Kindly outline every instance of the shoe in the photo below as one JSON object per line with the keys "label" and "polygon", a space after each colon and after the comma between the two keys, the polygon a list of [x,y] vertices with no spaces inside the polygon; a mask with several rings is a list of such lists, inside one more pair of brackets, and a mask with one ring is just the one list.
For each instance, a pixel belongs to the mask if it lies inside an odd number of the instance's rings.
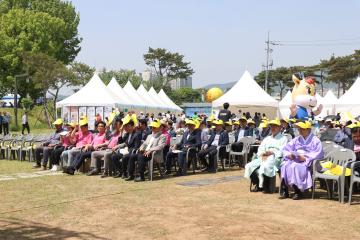
{"label": "shoe", "polygon": [[140,182],[145,181],[145,178],[138,177],[133,180],[136,182]]}
{"label": "shoe", "polygon": [[182,174],[183,176],[182,171],[178,171],[174,174],[172,175],[175,177],[182,176]]}
{"label": "shoe", "polygon": [[113,178],[118,178],[122,177],[122,174],[119,172],[115,174],[114,173]]}
{"label": "shoe", "polygon": [[209,168],[207,167],[200,170],[202,172],[208,172],[209,170]]}
{"label": "shoe", "polygon": [[124,180],[127,181],[131,181],[135,179],[135,177],[133,176],[129,176],[129,177]]}
{"label": "shoe", "polygon": [[301,200],[302,199],[302,195],[299,193],[295,193],[292,199],[295,200]]}
{"label": "shoe", "polygon": [[87,176],[92,176],[100,174],[98,173],[100,172],[96,169],[91,170],[88,174],[87,172]]}
{"label": "shoe", "polygon": [[67,167],[67,172],[66,173],[70,175],[74,175],[75,169],[74,169],[70,167],[68,169]]}
{"label": "shoe", "polygon": [[170,175],[171,174],[171,170],[165,170],[164,175]]}
{"label": "shoe", "polygon": [[280,193],[279,199],[284,199],[289,198],[289,194],[286,192],[284,191]]}
{"label": "shoe", "polygon": [[62,172],[65,173],[67,173],[68,167],[69,166],[63,166]]}
{"label": "shoe", "polygon": [[259,192],[263,191],[263,188],[260,188],[260,187],[256,185],[253,190],[252,188],[251,191],[252,192]]}
{"label": "shoe", "polygon": [[104,178],[109,177],[109,174],[107,173],[103,173],[101,176],[101,178]]}
{"label": "shoe", "polygon": [[40,168],[41,166],[42,165],[35,164],[34,163],[33,168]]}
{"label": "shoe", "polygon": [[46,166],[42,166],[41,169],[41,171],[43,171],[47,170]]}
{"label": "shoe", "polygon": [[53,165],[51,171],[58,171],[59,170],[59,166],[57,165]]}
{"label": "shoe", "polygon": [[127,173],[123,173],[121,176],[122,179],[124,179],[128,178],[128,174]]}

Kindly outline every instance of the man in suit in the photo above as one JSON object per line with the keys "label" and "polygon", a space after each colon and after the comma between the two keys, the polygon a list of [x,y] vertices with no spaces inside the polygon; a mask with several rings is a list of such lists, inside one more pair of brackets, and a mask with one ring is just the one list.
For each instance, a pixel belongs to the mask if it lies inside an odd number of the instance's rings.
{"label": "man in suit", "polygon": [[[166,137],[162,134],[161,129],[161,125],[160,120],[154,119],[149,125],[152,130],[152,134],[150,134],[140,147],[138,154],[130,157],[128,167],[128,171],[129,177],[125,181],[135,180],[136,182],[145,181],[144,173],[145,171],[145,166],[147,162],[151,160],[154,152],[155,152],[154,159],[155,162],[163,162],[163,149],[166,143]],[[134,176],[135,164],[136,160],[138,163],[139,177],[135,178]]]}
{"label": "man in suit", "polygon": [[128,178],[127,169],[129,160],[132,156],[136,156],[135,151],[140,147],[142,138],[141,132],[136,131],[135,126],[137,122],[135,115],[130,116],[128,114],[123,120],[125,135],[119,140],[119,144],[116,147],[115,152],[112,157],[112,164],[116,173],[114,177],[116,178],[121,176],[123,178]]}
{"label": "man in suit", "polygon": [[144,141],[146,140],[147,136],[151,134],[151,130],[148,127],[147,123],[147,119],[139,119],[139,123],[138,132],[142,133],[141,134],[141,140]]}
{"label": "man in suit", "polygon": [[249,129],[247,125],[247,120],[245,117],[241,117],[239,121],[239,128],[236,130],[235,135],[235,141],[232,145],[231,147],[233,151],[240,152],[241,152],[243,147],[243,143],[238,141],[241,139],[243,139],[242,138],[250,135],[250,133]]}
{"label": "man in suit", "polygon": [[[173,145],[166,156],[166,170],[165,174],[171,174],[171,167],[173,158],[178,157],[178,162],[179,168],[177,172],[174,176],[181,176],[186,174],[187,168],[186,155],[189,148],[201,148],[201,131],[198,127],[197,129],[195,120],[187,119],[185,122],[188,130],[184,133],[180,143]],[[194,155],[194,152],[189,153]]]}
{"label": "man in suit", "polygon": [[[216,173],[215,164],[215,158],[217,154],[217,147],[220,146],[224,146],[228,144],[229,142],[229,138],[228,134],[223,128],[223,121],[221,120],[214,120],[212,125],[215,125],[215,131],[212,131],[210,138],[208,142],[204,147],[204,149],[199,152],[198,155],[199,158],[206,167],[203,171],[207,171],[212,173]],[[221,156],[225,153],[226,149],[224,148],[220,148],[221,153],[220,151],[219,155]],[[209,163],[207,163],[205,158],[208,154],[209,158]]]}

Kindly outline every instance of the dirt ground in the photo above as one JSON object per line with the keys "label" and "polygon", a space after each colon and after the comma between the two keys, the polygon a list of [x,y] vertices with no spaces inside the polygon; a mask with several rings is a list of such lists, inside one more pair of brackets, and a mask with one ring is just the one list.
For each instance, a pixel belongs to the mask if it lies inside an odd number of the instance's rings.
{"label": "dirt ground", "polygon": [[68,176],[46,176],[37,178],[0,181],[0,239],[360,239],[360,204],[348,205],[339,203],[335,200],[328,200],[324,192],[318,194],[315,200],[307,199],[299,201],[288,200],[278,200],[278,194],[249,193],[249,183],[246,179],[198,187],[180,186],[176,183],[199,179],[219,178],[225,176],[243,176],[242,169],[211,174],[200,174],[177,178],[170,178],[143,183],[125,182],[119,179],[92,177],[82,175]]}

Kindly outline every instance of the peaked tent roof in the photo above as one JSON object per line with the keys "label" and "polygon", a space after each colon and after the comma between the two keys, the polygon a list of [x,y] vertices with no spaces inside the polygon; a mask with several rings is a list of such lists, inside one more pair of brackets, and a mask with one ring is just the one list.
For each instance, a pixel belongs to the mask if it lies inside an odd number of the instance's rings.
{"label": "peaked tent roof", "polygon": [[172,108],[176,110],[182,111],[182,109],[173,102],[166,94],[163,90],[164,89],[161,89],[158,94],[160,98],[161,99],[166,103]]}
{"label": "peaked tent roof", "polygon": [[212,102],[213,107],[218,107],[222,106],[226,101],[231,105],[259,106],[264,107],[269,107],[278,108],[278,102],[263,90],[256,82],[249,72],[245,71],[239,81],[228,91],[222,96],[216,100]]}
{"label": "peaked tent roof", "polygon": [[333,90],[328,90],[328,91],[324,97],[323,98],[324,102],[328,104],[336,104],[338,103],[338,99],[332,91]]}
{"label": "peaked tent roof", "polygon": [[159,106],[153,99],[149,94],[143,85],[141,84],[137,90],[137,92],[146,102],[148,107],[157,108],[161,108],[164,106]]}
{"label": "peaked tent roof", "polygon": [[280,114],[282,118],[288,118],[290,115],[290,107],[292,103],[292,95],[290,89],[279,103],[279,108]]}
{"label": "peaked tent roof", "polygon": [[128,96],[131,102],[133,102],[140,106],[147,107],[148,107],[148,105],[138,93],[129,80],[124,87],[123,88],[123,89]]}
{"label": "peaked tent roof", "polygon": [[350,112],[353,116],[357,116],[360,115],[360,97],[359,99],[360,93],[360,77],[358,77],[354,83],[347,91],[344,95],[340,97],[336,105],[336,112]]}
{"label": "peaked tent roof", "polygon": [[156,92],[154,88],[152,87],[151,87],[148,92],[151,98],[156,102],[158,106],[160,106],[164,109],[170,109],[168,110],[174,109],[163,101]]}
{"label": "peaked tent roof", "polygon": [[88,83],[78,91],[72,95],[56,103],[56,107],[73,106],[110,106],[114,107],[115,106],[122,105],[120,99],[114,94],[108,90],[106,86],[97,74],[95,73]]}
{"label": "peaked tent roof", "polygon": [[287,106],[287,107],[291,105],[292,103],[292,94],[290,90],[289,90],[279,103],[279,107],[283,106]]}
{"label": "peaked tent roof", "polygon": [[107,89],[113,93],[118,96],[118,97],[121,101],[121,104],[131,106],[137,105],[136,103],[132,102],[131,102],[129,97],[124,90],[123,90],[114,77],[113,77],[107,86]]}

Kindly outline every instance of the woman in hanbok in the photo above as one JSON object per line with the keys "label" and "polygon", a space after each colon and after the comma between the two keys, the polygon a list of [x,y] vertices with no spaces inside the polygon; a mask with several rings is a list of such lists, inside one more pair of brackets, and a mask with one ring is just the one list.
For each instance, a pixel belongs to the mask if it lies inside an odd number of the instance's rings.
{"label": "woman in hanbok", "polygon": [[299,136],[295,138],[286,145],[283,150],[283,155],[284,157],[281,168],[281,184],[280,199],[284,199],[289,197],[288,187],[292,187],[295,193],[293,197],[294,200],[298,200],[302,198],[302,193],[306,190],[312,187],[312,177],[311,170],[313,161],[317,159],[322,159],[324,155],[321,141],[315,135],[311,133],[311,124],[308,120],[304,122],[299,122],[295,124],[298,128],[299,132]]}

